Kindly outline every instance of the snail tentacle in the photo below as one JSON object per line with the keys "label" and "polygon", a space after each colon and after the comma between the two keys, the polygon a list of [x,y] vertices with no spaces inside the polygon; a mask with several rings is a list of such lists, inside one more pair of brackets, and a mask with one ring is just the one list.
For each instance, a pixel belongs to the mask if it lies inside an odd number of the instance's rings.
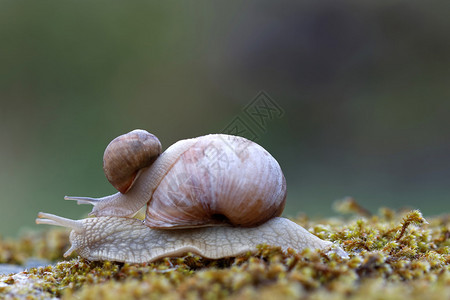
{"label": "snail tentacle", "polygon": [[64,197],[65,200],[76,200],[78,205],[89,204],[94,206],[93,211],[88,215],[93,216],[102,216],[107,215],[123,217],[132,217],[138,210],[146,204],[135,200],[131,201],[126,195],[119,192],[115,194],[104,197],[98,198],[87,197],[67,196]]}
{"label": "snail tentacle", "polygon": [[81,220],[74,220],[62,217],[52,214],[40,212],[38,213],[38,217],[36,220],[36,224],[44,224],[64,227],[69,228],[80,234],[82,234],[86,231]]}
{"label": "snail tentacle", "polygon": [[66,196],[65,195],[64,200],[76,200],[78,205],[87,204],[95,205],[97,202],[101,201],[101,198],[84,197],[72,196]]}

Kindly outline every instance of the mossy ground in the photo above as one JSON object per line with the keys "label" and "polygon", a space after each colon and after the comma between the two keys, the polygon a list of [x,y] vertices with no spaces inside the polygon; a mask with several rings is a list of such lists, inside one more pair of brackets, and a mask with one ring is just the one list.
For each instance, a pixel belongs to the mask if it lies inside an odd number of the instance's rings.
{"label": "mossy ground", "polygon": [[0,263],[22,264],[28,257],[39,257],[60,262],[46,267],[35,268],[13,275],[0,275],[0,298],[23,298],[27,299],[60,297],[64,299],[139,299],[143,298],[164,299],[245,299],[249,298],[268,299],[371,299],[450,299],[450,215],[424,219],[418,211],[394,211],[382,208],[377,215],[371,215],[352,200],[347,200],[337,206],[340,211],[354,212],[354,216],[347,218],[333,218],[322,220],[310,220],[305,217],[298,217],[295,221],[321,238],[336,242],[349,253],[351,259],[342,259],[338,256],[312,251],[282,253],[277,247],[261,245],[256,253],[243,256],[216,260],[207,260],[191,254],[177,258],[167,258],[148,264],[126,264],[106,261],[92,262],[74,256],[62,262],[62,254],[68,247],[68,232],[54,229],[40,234],[29,235],[15,241],[0,240]]}

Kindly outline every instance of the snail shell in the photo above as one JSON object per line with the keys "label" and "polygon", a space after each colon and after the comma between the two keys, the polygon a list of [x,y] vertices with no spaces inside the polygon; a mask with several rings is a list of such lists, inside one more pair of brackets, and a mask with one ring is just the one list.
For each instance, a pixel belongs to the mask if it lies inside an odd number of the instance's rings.
{"label": "snail shell", "polygon": [[276,161],[267,151],[257,144],[244,138],[226,135],[209,135],[196,138],[194,144],[185,146],[185,141],[180,141],[172,147],[187,148],[184,152],[174,160],[171,169],[161,180],[148,203],[145,224],[153,228],[174,227],[193,227],[227,223],[236,226],[250,227],[259,225],[276,216],[280,216],[284,208],[286,196],[286,183],[280,167]]}
{"label": "snail shell", "polygon": [[121,193],[126,193],[132,185],[140,169],[151,165],[156,158],[161,154],[161,144],[157,137],[144,130],[137,129],[113,139],[105,149],[103,160],[103,168],[105,175],[110,183]]}

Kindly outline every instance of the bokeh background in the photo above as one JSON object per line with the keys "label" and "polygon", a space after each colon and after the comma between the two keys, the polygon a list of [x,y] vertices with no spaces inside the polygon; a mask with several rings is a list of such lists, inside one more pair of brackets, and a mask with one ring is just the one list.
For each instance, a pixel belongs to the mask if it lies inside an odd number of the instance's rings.
{"label": "bokeh background", "polygon": [[[157,135],[165,148],[180,139],[223,131],[237,118],[253,130],[259,142],[276,157],[285,172],[288,186],[288,203],[284,214],[290,217],[302,212],[314,217],[336,214],[332,209],[333,201],[350,195],[374,213],[382,206],[394,208],[409,207],[421,209],[425,216],[450,212],[450,22],[448,1],[279,1],[205,2],[93,1],[0,1],[0,235],[14,236],[26,230],[39,228],[33,222],[39,210],[74,218],[84,217],[91,208],[63,200],[64,195],[99,196],[115,193],[102,173],[102,156],[105,147],[111,139],[134,128],[144,128]],[[271,117],[262,129],[244,112],[261,90],[282,109],[282,113]]]}

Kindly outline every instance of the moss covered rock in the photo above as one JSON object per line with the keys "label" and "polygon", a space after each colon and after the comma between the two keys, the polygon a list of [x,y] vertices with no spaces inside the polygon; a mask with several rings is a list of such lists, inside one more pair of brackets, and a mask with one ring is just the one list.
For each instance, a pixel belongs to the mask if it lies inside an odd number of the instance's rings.
{"label": "moss covered rock", "polygon": [[184,257],[162,259],[152,263],[140,264],[126,264],[107,261],[92,262],[74,256],[65,261],[61,261],[63,252],[68,246],[68,232],[54,229],[40,234],[28,235],[18,240],[0,241],[0,263],[23,264],[30,256],[59,262],[45,267],[33,268],[16,274],[0,275],[0,298],[51,298],[55,297],[85,299],[162,299],[245,299],[249,298],[268,299],[280,298],[329,299],[446,299],[450,299],[450,217],[446,215],[424,219],[418,210],[397,212],[387,209],[381,209],[378,215],[371,215],[350,199],[338,205],[338,210],[355,213],[351,218],[312,220],[302,217],[293,220],[321,238],[333,241],[341,245],[350,255],[350,259],[342,259],[336,255],[306,250],[299,254],[294,251],[282,252],[279,248],[268,245],[261,245],[257,253],[217,260],[209,260],[188,253]]}

